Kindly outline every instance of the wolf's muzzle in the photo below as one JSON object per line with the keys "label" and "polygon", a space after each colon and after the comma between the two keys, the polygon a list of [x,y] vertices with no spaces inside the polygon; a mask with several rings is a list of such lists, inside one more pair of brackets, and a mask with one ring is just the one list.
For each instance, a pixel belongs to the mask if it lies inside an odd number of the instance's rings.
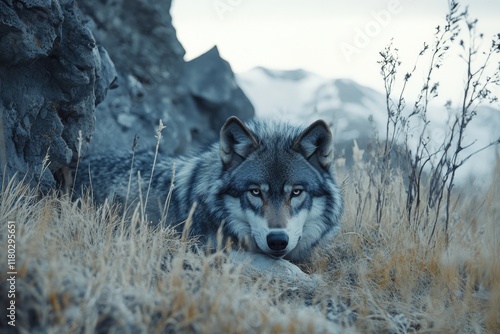
{"label": "wolf's muzzle", "polygon": [[268,234],[266,238],[268,247],[273,251],[278,252],[280,252],[286,249],[288,245],[289,239],[288,235],[284,232],[272,232]]}

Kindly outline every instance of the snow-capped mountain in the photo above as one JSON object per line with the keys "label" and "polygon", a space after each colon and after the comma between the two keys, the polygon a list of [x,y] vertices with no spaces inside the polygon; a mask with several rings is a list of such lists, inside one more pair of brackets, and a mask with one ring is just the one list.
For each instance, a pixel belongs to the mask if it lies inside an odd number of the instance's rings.
{"label": "snow-capped mountain", "polygon": [[385,120],[385,103],[383,95],[367,87],[358,84],[351,80],[343,79],[328,79],[313,73],[302,70],[282,71],[258,67],[246,72],[237,75],[238,84],[249,98],[254,106],[257,118],[278,118],[293,122],[308,123],[317,119],[323,119],[329,123],[334,133],[336,148],[336,156],[345,158],[347,166],[352,163],[353,156],[354,138],[362,149],[373,137],[373,127],[375,126],[378,131],[382,131]]}
{"label": "snow-capped mountain", "polygon": [[[373,141],[373,129],[377,130],[381,137],[385,136],[385,128],[387,116],[385,97],[382,93],[348,79],[330,79],[302,70],[273,70],[261,67],[257,67],[249,71],[237,75],[237,81],[254,106],[257,118],[278,118],[305,123],[321,118],[329,122],[334,132],[336,147],[336,155],[344,157],[348,165],[351,161],[354,138],[361,149],[365,148],[367,144]],[[489,107],[482,107],[477,109],[477,115],[469,126],[466,136],[468,142],[477,141],[474,147],[477,149],[500,137],[500,111]],[[430,108],[428,118],[432,121],[427,133],[437,146],[441,142],[448,130],[447,124],[449,117],[445,107],[437,105]],[[489,149],[473,157],[473,163],[468,163],[463,169],[469,175],[485,176],[494,164],[495,150]],[[409,140],[415,140],[410,135]]]}
{"label": "snow-capped mountain", "polygon": [[279,71],[258,67],[246,72],[237,75],[238,83],[253,104],[258,118],[275,117],[282,118],[293,121],[308,122],[315,119],[321,118],[330,123],[335,133],[335,137],[338,143],[372,135],[372,126],[369,121],[369,116],[373,117],[374,123],[379,131],[385,120],[385,101],[383,95],[370,88],[358,84],[352,80],[342,79],[327,79],[315,74],[303,70]]}
{"label": "snow-capped mountain", "polygon": [[257,117],[266,117],[271,114],[275,115],[280,113],[288,115],[298,116],[307,112],[304,108],[303,104],[310,99],[319,86],[325,82],[325,78],[315,74],[302,70],[296,70],[284,71],[272,70],[261,67],[257,67],[249,71],[236,75],[239,85],[252,102],[256,111]]}

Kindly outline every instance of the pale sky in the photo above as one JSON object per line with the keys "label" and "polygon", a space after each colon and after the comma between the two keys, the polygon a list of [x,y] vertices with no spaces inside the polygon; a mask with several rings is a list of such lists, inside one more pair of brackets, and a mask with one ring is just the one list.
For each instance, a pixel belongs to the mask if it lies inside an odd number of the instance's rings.
{"label": "pale sky", "polygon": [[[263,66],[275,69],[306,69],[328,78],[348,78],[381,91],[383,87],[379,73],[378,54],[394,37],[394,45],[398,47],[403,64],[408,69],[412,66],[424,41],[431,42],[435,26],[444,24],[444,18],[448,10],[448,0],[374,0],[342,1],[318,0],[174,0],[171,12],[178,37],[186,51],[186,61],[194,58],[216,45],[224,59],[228,61],[235,72],[242,72],[257,66]],[[496,0],[460,1],[463,6],[468,5],[471,17],[479,18],[478,29],[488,37],[500,32],[500,1]],[[448,82],[442,89],[449,95],[461,89],[463,77],[457,70],[461,62],[453,56],[439,74]],[[489,45],[491,38],[487,38],[484,45]]]}

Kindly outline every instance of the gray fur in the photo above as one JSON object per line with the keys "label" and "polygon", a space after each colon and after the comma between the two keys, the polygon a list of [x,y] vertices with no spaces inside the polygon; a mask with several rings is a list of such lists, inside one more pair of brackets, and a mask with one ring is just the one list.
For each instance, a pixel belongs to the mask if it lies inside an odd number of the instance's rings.
{"label": "gray fur", "polygon": [[[323,121],[315,122],[305,129],[285,123],[254,121],[245,125],[235,116],[227,120],[220,133],[220,141],[199,154],[183,157],[158,157],[154,172],[146,211],[151,222],[160,222],[171,183],[173,171],[175,167],[174,189],[165,223],[174,225],[181,229],[194,203],[196,203],[189,234],[200,237],[201,243],[215,247],[219,230],[224,242],[231,241],[235,247],[297,262],[306,261],[314,247],[327,242],[337,233],[343,208],[340,190],[335,181],[333,170],[332,139],[330,130]],[[92,157],[80,165],[76,182],[78,190],[90,185],[95,200],[100,203],[109,198],[124,204],[128,188],[131,156],[102,156]],[[137,173],[141,175],[143,200],[145,197],[154,157],[153,152],[142,152],[135,155],[128,207],[139,200]]]}

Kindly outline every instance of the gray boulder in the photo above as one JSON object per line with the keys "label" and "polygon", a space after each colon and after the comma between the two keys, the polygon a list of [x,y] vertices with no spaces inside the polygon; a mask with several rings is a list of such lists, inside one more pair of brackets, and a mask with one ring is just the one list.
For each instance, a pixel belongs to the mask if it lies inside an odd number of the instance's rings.
{"label": "gray boulder", "polygon": [[[96,105],[103,100],[108,89],[115,79],[114,67],[104,48],[98,46],[90,30],[86,26],[83,17],[74,1],[59,0],[47,1],[36,0],[14,1],[0,1],[0,159],[1,165],[0,178],[11,178],[16,172],[21,176],[26,175],[31,185],[39,184],[43,192],[55,185],[53,173],[77,159],[79,148],[85,150],[94,131],[94,110]],[[43,161],[48,154],[48,168],[44,168]]]}

